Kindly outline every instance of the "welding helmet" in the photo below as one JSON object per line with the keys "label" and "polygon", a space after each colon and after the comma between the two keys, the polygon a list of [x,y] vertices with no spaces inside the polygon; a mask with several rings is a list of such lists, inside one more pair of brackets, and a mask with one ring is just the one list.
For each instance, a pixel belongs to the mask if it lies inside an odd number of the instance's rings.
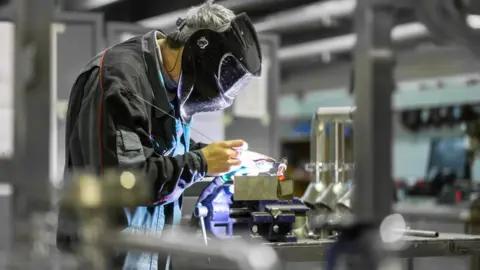
{"label": "welding helmet", "polygon": [[251,78],[260,76],[262,59],[261,50],[256,31],[248,16],[244,12],[234,18],[231,22],[217,29],[189,29],[181,18],[177,22],[179,31],[189,36],[184,48],[182,59],[182,70],[178,84],[177,93],[182,120],[189,123],[194,113],[217,111],[231,106],[237,94],[246,87]]}

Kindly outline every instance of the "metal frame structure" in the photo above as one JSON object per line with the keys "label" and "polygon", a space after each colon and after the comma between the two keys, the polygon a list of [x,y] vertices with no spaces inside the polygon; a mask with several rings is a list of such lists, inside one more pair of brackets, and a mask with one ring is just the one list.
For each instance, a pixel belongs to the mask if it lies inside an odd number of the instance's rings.
{"label": "metal frame structure", "polygon": [[[51,105],[51,24],[53,20],[54,1],[19,0],[14,2],[15,41],[14,88],[14,148],[12,168],[12,173],[8,178],[12,185],[14,193],[13,210],[13,249],[15,255],[26,254],[25,245],[31,238],[31,221],[32,213],[41,213],[50,210],[50,204],[45,198],[50,195],[49,164],[51,115],[50,111]],[[15,256],[10,256],[11,264],[17,263]]]}
{"label": "metal frame structure", "polygon": [[392,127],[391,119],[392,111],[392,94],[395,86],[393,70],[395,58],[392,50],[390,33],[395,21],[395,8],[390,0],[365,0],[358,3],[355,21],[356,29],[358,36],[357,46],[355,50],[355,92],[356,112],[354,121],[355,131],[355,179],[356,183],[354,211],[358,219],[369,222],[373,221],[380,222],[391,213],[393,199],[391,193],[386,191],[394,189],[393,181],[388,181],[391,177],[392,157],[391,153]]}
{"label": "metal frame structure", "polygon": [[[34,237],[31,218],[36,215],[41,216],[52,209],[49,199],[51,192],[49,157],[50,147],[50,132],[52,125],[51,111],[53,99],[51,89],[53,83],[51,74],[53,65],[51,55],[52,42],[51,38],[52,24],[58,22],[69,24],[94,24],[95,37],[91,46],[97,50],[104,46],[103,19],[102,14],[66,13],[55,13],[54,0],[42,1],[21,0],[13,2],[12,9],[3,10],[0,14],[0,21],[12,21],[15,25],[14,98],[14,145],[13,158],[9,160],[0,160],[0,178],[7,182],[5,189],[13,189],[13,196],[6,192],[3,199],[11,209],[4,214],[5,220],[5,229],[13,230],[6,239],[2,239],[2,250],[13,248],[13,254],[25,254],[28,243]],[[17,256],[10,256],[12,265],[17,265],[19,260]]]}

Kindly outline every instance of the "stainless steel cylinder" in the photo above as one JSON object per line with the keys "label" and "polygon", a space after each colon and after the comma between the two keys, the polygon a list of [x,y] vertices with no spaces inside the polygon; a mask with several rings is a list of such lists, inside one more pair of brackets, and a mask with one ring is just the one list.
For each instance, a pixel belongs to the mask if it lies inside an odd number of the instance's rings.
{"label": "stainless steel cylinder", "polygon": [[313,174],[313,178],[302,199],[307,205],[316,208],[320,208],[325,207],[332,211],[334,210],[337,201],[339,197],[344,195],[347,190],[345,182],[346,178],[345,161],[345,125],[351,122],[354,110],[352,107],[337,107],[335,108],[321,108],[317,110],[312,122],[311,145],[311,159],[310,168]]}
{"label": "stainless steel cylinder", "polygon": [[336,206],[336,210],[341,213],[350,213],[351,211],[351,201],[353,193],[353,188],[350,188],[337,202]]}
{"label": "stainless steel cylinder", "polygon": [[315,182],[322,182],[326,184],[329,184],[334,171],[335,170],[340,158],[344,158],[345,154],[345,143],[344,128],[345,124],[351,122],[354,110],[352,107],[337,107],[333,108],[319,108],[313,118],[312,122],[311,141],[310,139],[311,147],[311,167],[313,170]]}
{"label": "stainless steel cylinder", "polygon": [[334,182],[336,183],[341,182],[345,182],[344,166],[345,162],[345,122],[333,122],[334,144],[334,167],[335,165],[334,172]]}

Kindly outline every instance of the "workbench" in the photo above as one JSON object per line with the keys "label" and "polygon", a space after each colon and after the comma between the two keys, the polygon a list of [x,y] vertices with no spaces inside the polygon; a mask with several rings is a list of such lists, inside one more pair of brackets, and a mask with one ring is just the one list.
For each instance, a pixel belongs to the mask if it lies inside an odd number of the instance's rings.
{"label": "workbench", "polygon": [[[420,257],[432,257],[457,256],[480,255],[480,236],[460,234],[440,233],[439,238],[403,237],[405,245],[398,251],[398,256],[403,258]],[[285,262],[292,262],[323,261],[325,253],[328,249],[335,241],[333,240],[321,240],[317,241],[309,240],[293,243],[275,243],[267,244],[274,247],[281,259]]]}

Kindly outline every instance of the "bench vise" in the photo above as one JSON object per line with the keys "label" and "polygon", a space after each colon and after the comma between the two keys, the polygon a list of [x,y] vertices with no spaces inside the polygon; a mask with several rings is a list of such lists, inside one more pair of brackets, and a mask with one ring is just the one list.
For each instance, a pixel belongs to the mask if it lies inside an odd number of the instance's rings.
{"label": "bench vise", "polygon": [[284,180],[283,176],[235,176],[233,181],[228,181],[216,187],[196,208],[195,215],[199,220],[204,236],[208,234],[216,238],[224,239],[240,237],[258,239],[270,242],[296,242],[297,238],[293,233],[298,216],[305,217],[309,208],[298,199],[293,197],[293,180]]}

